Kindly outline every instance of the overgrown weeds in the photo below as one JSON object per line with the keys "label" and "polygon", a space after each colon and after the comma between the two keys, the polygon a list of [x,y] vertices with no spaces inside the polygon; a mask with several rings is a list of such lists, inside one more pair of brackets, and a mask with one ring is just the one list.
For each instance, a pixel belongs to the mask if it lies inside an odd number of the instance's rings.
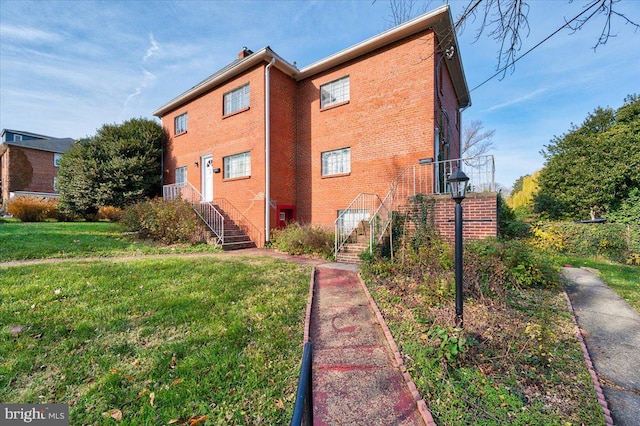
{"label": "overgrown weeds", "polygon": [[[546,258],[524,241],[491,239],[467,243],[464,248],[464,329],[455,328],[453,253],[451,246],[434,232],[423,229],[406,241],[396,253],[394,260],[380,259],[362,265],[362,274],[391,329],[400,347],[411,375],[430,408],[438,424],[601,424],[603,420],[567,307],[555,266]],[[423,236],[423,242],[416,245],[415,235]]]}
{"label": "overgrown weeds", "polygon": [[166,200],[157,198],[128,206],[125,210],[120,222],[127,231],[134,232],[142,239],[149,239],[167,244],[184,243],[195,243],[204,241],[204,230],[191,205],[186,201],[181,199],[173,200]]}
{"label": "overgrown weeds", "polygon": [[270,242],[271,246],[280,251],[295,255],[312,255],[328,259],[333,258],[334,244],[334,234],[323,227],[300,224],[296,222],[292,222],[283,229],[279,230],[273,230]]}

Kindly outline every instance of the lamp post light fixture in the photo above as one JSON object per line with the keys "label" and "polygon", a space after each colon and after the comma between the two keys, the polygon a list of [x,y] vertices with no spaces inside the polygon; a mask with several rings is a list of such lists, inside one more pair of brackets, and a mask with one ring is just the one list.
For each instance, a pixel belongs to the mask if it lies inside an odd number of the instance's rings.
{"label": "lamp post light fixture", "polygon": [[448,181],[450,185],[451,194],[452,198],[455,202],[455,268],[455,309],[456,315],[455,319],[456,327],[463,328],[463,237],[462,228],[463,230],[462,208],[461,201],[465,198],[468,179],[470,178],[463,172],[459,168],[449,176]]}

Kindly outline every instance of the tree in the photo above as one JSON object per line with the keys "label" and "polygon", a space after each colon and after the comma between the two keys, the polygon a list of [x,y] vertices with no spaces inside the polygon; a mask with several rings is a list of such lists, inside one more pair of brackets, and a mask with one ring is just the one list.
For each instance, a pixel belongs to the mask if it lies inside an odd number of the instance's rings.
{"label": "tree", "polygon": [[61,195],[60,208],[67,213],[84,216],[94,215],[101,206],[123,207],[159,194],[161,183],[161,163],[162,149],[166,136],[164,129],[153,120],[140,118],[130,120],[118,125],[105,125],[92,137],[77,142],[62,158],[58,175],[58,189]]}
{"label": "tree", "polygon": [[472,120],[468,125],[464,127],[462,135],[462,153],[461,157],[477,157],[487,154],[493,147],[493,143],[492,139],[495,134],[495,130],[484,130],[482,122],[478,120]]}
{"label": "tree", "polygon": [[[455,23],[455,30],[463,31],[469,20],[479,20],[479,25],[476,31],[476,41],[485,33],[497,43],[498,49],[497,75],[514,68],[516,62],[544,41],[536,45],[531,49],[518,57],[522,44],[523,33],[529,33],[529,2],[525,0],[469,0]],[[612,29],[614,21],[640,28],[639,22],[622,13],[615,5],[621,0],[589,0],[576,15],[565,19],[565,24],[547,37],[547,39],[564,29],[574,32],[581,30],[588,22],[602,19],[601,32],[594,45],[594,49],[607,43],[612,34]],[[391,18],[394,25],[398,25],[416,16],[427,8],[431,4],[431,0],[427,0],[422,8],[418,7],[416,0],[389,0],[389,7],[391,11]]]}
{"label": "tree", "polygon": [[541,153],[545,159],[545,164],[538,179],[539,191],[534,200],[535,210],[553,219],[584,219],[590,216],[610,215],[628,205],[628,200],[640,187],[640,97],[633,95],[625,98],[625,104],[616,111],[609,108],[596,108],[579,127],[574,125],[569,132],[559,137],[554,137]]}

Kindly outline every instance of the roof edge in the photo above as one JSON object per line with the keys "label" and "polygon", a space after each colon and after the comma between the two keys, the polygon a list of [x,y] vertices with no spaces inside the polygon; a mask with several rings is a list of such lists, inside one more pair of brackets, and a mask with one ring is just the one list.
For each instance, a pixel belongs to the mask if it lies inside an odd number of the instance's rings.
{"label": "roof edge", "polygon": [[175,109],[208,91],[232,77],[240,73],[249,69],[263,61],[270,62],[272,58],[276,58],[275,67],[290,75],[294,75],[298,73],[298,69],[274,52],[271,48],[267,46],[238,62],[220,74],[215,73],[209,77],[170,101],[152,113],[152,115],[160,118],[170,111]]}

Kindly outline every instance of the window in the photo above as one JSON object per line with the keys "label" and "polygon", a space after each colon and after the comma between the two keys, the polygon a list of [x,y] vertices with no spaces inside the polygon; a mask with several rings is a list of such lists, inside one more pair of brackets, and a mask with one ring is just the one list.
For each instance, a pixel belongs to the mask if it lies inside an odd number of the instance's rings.
{"label": "window", "polygon": [[320,85],[321,108],[325,108],[337,104],[349,101],[350,97],[350,84],[349,75],[321,86]]}
{"label": "window", "polygon": [[322,154],[322,176],[350,173],[350,147],[336,150],[324,152]]}
{"label": "window", "polygon": [[54,153],[54,165],[55,167],[59,167],[60,160],[62,159],[62,154],[58,153]]}
{"label": "window", "polygon": [[250,176],[251,174],[251,161],[250,152],[243,153],[225,157],[223,158],[224,172],[224,178],[226,179],[239,177]]}
{"label": "window", "polygon": [[187,166],[184,166],[176,168],[175,173],[175,183],[178,184],[186,184],[187,182]]}
{"label": "window", "polygon": [[13,141],[22,141],[23,139],[22,135],[14,134],[13,137]]}
{"label": "window", "polygon": [[187,130],[187,113],[184,113],[180,115],[175,117],[174,121],[175,127],[175,133],[173,134],[179,135],[177,134],[185,133]]}
{"label": "window", "polygon": [[250,87],[249,82],[243,86],[239,88],[229,92],[224,95],[224,109],[223,114],[226,115],[245,108],[248,108],[250,104]]}

